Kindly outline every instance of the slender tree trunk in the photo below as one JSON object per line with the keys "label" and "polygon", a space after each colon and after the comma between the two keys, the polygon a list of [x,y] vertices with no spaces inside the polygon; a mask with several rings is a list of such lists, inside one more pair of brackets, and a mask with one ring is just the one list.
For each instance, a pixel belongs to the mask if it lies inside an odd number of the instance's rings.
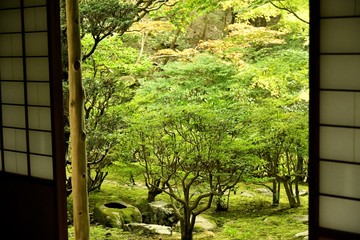
{"label": "slender tree trunk", "polygon": [[160,179],[156,179],[152,181],[152,184],[148,184],[151,182],[151,179],[148,178],[146,181],[147,181],[147,183],[146,185],[148,189],[148,195],[147,199],[148,203],[155,201],[156,196],[162,193],[163,191],[164,183],[162,183]]}
{"label": "slender tree trunk", "polygon": [[[217,196],[216,203],[216,208],[215,210],[219,212],[222,211],[226,211],[228,210],[229,200],[229,196],[230,192],[229,190],[229,194],[226,196],[223,194]],[[225,198],[225,196],[226,197],[226,201]]]}
{"label": "slender tree trunk", "polygon": [[[297,164],[295,173],[294,185],[295,183],[295,193],[296,201],[299,207],[301,204],[301,202],[299,194],[299,183],[300,181],[304,181],[306,173],[305,175],[304,170],[304,159],[299,150],[298,150],[297,157]],[[298,149],[299,149],[300,148],[300,144],[298,144]]]}
{"label": "slender tree trunk", "polygon": [[162,191],[154,187],[150,187],[152,188],[148,189],[148,194],[147,201],[150,203],[154,201],[155,201],[156,196],[162,193]]}
{"label": "slender tree trunk", "polygon": [[181,30],[179,26],[176,30],[175,35],[171,42],[170,47],[170,49],[175,50],[176,46],[176,43],[179,36],[181,32]]}
{"label": "slender tree trunk", "polygon": [[278,206],[280,202],[280,182],[276,179],[278,178],[274,178],[272,181],[272,196],[273,194],[272,206]]}
{"label": "slender tree trunk", "polygon": [[[180,30],[179,26],[176,30],[175,35],[172,41],[171,40],[170,49],[175,50],[176,46],[176,42],[181,32],[181,28]],[[167,64],[170,59],[170,57],[166,57],[163,62],[164,65]]]}
{"label": "slender tree trunk", "polygon": [[285,190],[286,193],[288,198],[289,204],[291,208],[295,208],[300,206],[300,202],[298,202],[293,193],[290,179],[286,178],[283,182]]}
{"label": "slender tree trunk", "polygon": [[184,218],[180,221],[181,233],[181,240],[193,240],[193,230],[195,223],[195,218],[187,208],[185,208],[184,211]]}
{"label": "slender tree trunk", "polygon": [[206,37],[208,25],[208,19],[205,15],[204,20],[204,25],[202,31],[200,35],[199,40],[204,40],[202,41],[206,40]]}
{"label": "slender tree trunk", "polygon": [[66,0],[67,29],[68,45],[69,79],[69,105],[70,127],[71,148],[72,170],[73,209],[75,240],[88,240],[90,237],[89,231],[90,227],[89,220],[88,195],[87,188],[87,167],[85,145],[84,118],[84,100],[85,96],[82,82],[81,69],[81,45],[80,38],[79,15],[79,9],[78,0]]}
{"label": "slender tree trunk", "polygon": [[296,176],[294,181],[295,185],[295,195],[296,199],[300,206],[300,204],[301,204],[299,192],[299,178],[300,177]]}
{"label": "slender tree trunk", "polygon": [[136,64],[134,65],[139,64],[140,61],[143,54],[143,53],[145,46],[146,41],[148,34],[149,33],[145,32],[143,34],[142,32],[141,46],[137,59],[135,63]]}
{"label": "slender tree trunk", "polygon": [[298,154],[297,159],[298,161],[297,162],[296,173],[298,176],[299,181],[303,181],[305,180],[306,174],[304,170],[304,159],[302,155]]}

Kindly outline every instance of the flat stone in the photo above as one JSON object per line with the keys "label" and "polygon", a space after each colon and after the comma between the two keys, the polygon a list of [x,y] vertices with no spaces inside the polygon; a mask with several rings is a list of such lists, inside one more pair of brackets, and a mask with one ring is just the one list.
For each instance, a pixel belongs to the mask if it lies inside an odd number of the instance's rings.
{"label": "flat stone", "polygon": [[294,235],[294,238],[308,237],[308,231],[303,231],[305,232],[301,232]]}
{"label": "flat stone", "polygon": [[[305,190],[301,189],[299,189],[299,196],[304,196],[308,194],[309,193]],[[295,192],[294,190],[294,194],[295,196]]]}
{"label": "flat stone", "polygon": [[174,209],[172,208],[171,204],[168,203],[163,201],[155,201],[148,204],[146,209],[143,213],[143,223],[162,225],[173,227],[178,221],[178,218],[175,213]]}
{"label": "flat stone", "polygon": [[258,188],[255,190],[261,194],[266,195],[270,195],[268,196],[272,195],[272,193],[269,189],[265,188]]}
{"label": "flat stone", "polygon": [[250,197],[254,197],[254,194],[251,193],[247,191],[242,191],[240,194],[240,196],[248,197],[252,198]]}
{"label": "flat stone", "polygon": [[159,225],[155,224],[135,223],[124,224],[124,230],[133,232],[137,233],[148,234],[168,235],[172,235],[172,231],[171,227],[167,226]]}
{"label": "flat stone", "polygon": [[206,219],[205,218],[201,216],[197,216],[195,222],[195,224],[194,228],[198,231],[211,231],[215,230],[216,226],[216,224],[210,220]]}
{"label": "flat stone", "polygon": [[309,219],[308,215],[302,215],[300,216],[295,216],[294,219],[299,221],[302,222],[306,223],[310,220]]}
{"label": "flat stone", "polygon": [[304,196],[308,194],[309,193],[305,190],[300,189],[299,191],[299,195],[302,196]]}

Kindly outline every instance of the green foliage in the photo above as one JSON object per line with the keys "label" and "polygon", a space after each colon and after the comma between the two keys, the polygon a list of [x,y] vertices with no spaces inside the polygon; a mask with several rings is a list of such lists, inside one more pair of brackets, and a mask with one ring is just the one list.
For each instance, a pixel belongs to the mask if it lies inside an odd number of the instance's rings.
{"label": "green foliage", "polygon": [[238,103],[230,88],[232,80],[236,74],[236,69],[230,64],[220,60],[218,58],[208,55],[201,55],[196,57],[190,62],[185,62],[181,64],[175,63],[170,63],[163,67],[163,71],[156,74],[154,79],[144,82],[143,86],[138,90],[138,95],[152,100],[152,104],[146,107],[159,108],[169,107],[169,110],[176,106],[187,106],[196,105],[211,109],[225,113],[225,112],[239,108]]}
{"label": "green foliage", "polygon": [[84,60],[91,56],[95,51],[99,43],[103,40],[112,35],[116,33],[122,35],[131,25],[136,19],[138,15],[137,14],[138,8],[133,4],[129,4],[129,3],[116,0],[99,1],[95,0],[88,0],[84,1],[81,1],[80,8],[80,17],[82,33],[83,37],[87,34],[91,35],[93,40],[92,45],[89,51],[83,53],[83,60]]}
{"label": "green foliage", "polygon": [[[95,74],[101,74],[101,77],[106,74],[112,76],[112,78],[118,78],[130,75],[136,77],[142,77],[146,75],[152,68],[152,64],[148,58],[143,58],[140,64],[135,64],[137,57],[138,50],[132,47],[126,46],[123,43],[120,36],[116,35],[107,38],[106,40],[103,40],[102,44],[98,46],[97,51],[90,59],[84,62],[83,69],[84,67],[83,73],[86,78],[90,77]],[[82,47],[86,53],[91,50],[92,44],[91,36],[85,35],[82,41]]]}
{"label": "green foliage", "polygon": [[240,67],[240,68],[256,62],[266,56],[270,58],[273,58],[272,54],[276,54],[277,50],[287,49],[286,32],[278,30],[274,30],[268,27],[255,27],[249,24],[243,23],[229,24],[226,29],[227,33],[228,33],[226,37],[220,40],[211,40],[203,41],[198,44],[199,49],[220,57],[235,64]]}
{"label": "green foliage", "polygon": [[[106,168],[111,162],[113,156],[111,153],[112,148],[120,142],[122,131],[127,126],[119,109],[124,103],[128,102],[132,99],[139,84],[137,78],[143,77],[152,67],[151,63],[144,58],[140,64],[135,64],[136,58],[134,55],[135,49],[123,46],[119,37],[115,36],[104,40],[102,45],[98,47],[97,51],[90,58],[83,62],[83,74],[84,87],[86,92],[85,105],[85,126],[87,134],[87,159],[89,171],[88,189],[91,191],[100,188],[103,181],[107,175]],[[84,49],[89,49],[92,45],[91,39],[86,35],[82,42]]]}
{"label": "green foliage", "polygon": [[[138,0],[134,1],[112,0],[101,1],[93,0],[82,0],[80,3],[80,22],[83,36],[90,34],[93,40],[91,48],[88,52],[83,52],[83,60],[89,58],[95,51],[100,43],[106,38],[115,34],[121,36],[127,31],[134,22],[138,22],[150,12],[160,9],[162,5],[166,4],[169,0]],[[64,13],[62,14],[62,20],[64,24]],[[64,0],[62,0],[62,7],[65,6]],[[64,45],[66,45],[66,40],[64,40]]]}
{"label": "green foliage", "polygon": [[98,1],[96,0],[86,0],[81,1],[80,8],[81,23],[82,29],[85,33],[89,33],[95,38],[102,38],[108,33],[122,33],[126,31],[131,25],[133,23],[137,13],[137,9],[135,5],[125,2],[117,0]]}
{"label": "green foliage", "polygon": [[[168,108],[162,111],[154,113],[150,112],[143,112],[134,119],[131,124],[131,134],[130,134],[134,149],[137,153],[137,159],[146,169],[152,175],[156,175],[162,178],[186,174],[199,174],[203,179],[208,178],[209,172],[221,178],[221,175],[234,177],[232,181],[236,181],[241,171],[245,166],[247,156],[242,153],[246,151],[247,146],[244,141],[237,137],[239,133],[236,121],[224,112],[214,111],[194,106],[192,107],[178,107],[170,112]],[[175,187],[179,184],[177,178],[170,178],[171,185]]]}
{"label": "green foliage", "polygon": [[265,99],[272,100],[271,96],[276,99],[282,98],[285,100],[293,99],[301,102],[301,100],[307,101],[308,99],[302,93],[307,92],[308,86],[307,82],[308,78],[308,55],[305,50],[284,49],[276,52],[269,56],[269,55],[258,53],[257,63],[250,65],[242,70],[241,76],[247,80],[250,85],[250,91],[252,91],[254,100],[267,100]]}
{"label": "green foliage", "polygon": [[249,22],[252,21],[256,21],[256,18],[264,18],[266,22],[270,21],[271,17],[274,17],[281,14],[280,10],[275,8],[269,3],[268,2],[270,1],[263,1],[253,0],[247,1],[232,0],[228,1],[224,1],[223,6],[226,7],[231,7],[235,8],[236,11],[238,11],[238,16],[241,21]]}
{"label": "green foliage", "polygon": [[157,11],[152,13],[152,17],[159,18],[167,18],[175,26],[182,29],[183,32],[187,26],[197,17],[209,12],[210,12],[218,7],[218,1],[210,0],[182,0],[176,2],[176,4],[171,5],[167,7],[165,6],[162,11]]}
{"label": "green foliage", "polygon": [[[242,174],[248,166],[248,162],[252,159],[249,150],[252,146],[244,137],[244,129],[239,118],[243,117],[239,101],[231,93],[229,85],[235,79],[236,69],[231,65],[209,55],[200,55],[189,62],[185,62],[181,65],[170,63],[163,67],[163,71],[156,74],[153,79],[144,82],[129,106],[134,108],[134,113],[129,119],[128,123],[129,136],[127,144],[131,146],[136,160],[144,167],[145,183],[149,190],[149,196],[163,192],[169,195],[177,215],[181,219],[182,239],[191,236],[195,217],[210,207],[214,195],[223,195],[225,191],[233,187],[240,181]],[[201,200],[205,200],[206,204],[201,204]],[[149,197],[149,201],[154,200]]]}
{"label": "green foliage", "polygon": [[[91,53],[95,42],[105,36],[101,45],[96,46],[96,52],[84,62],[84,81],[88,96],[86,104],[89,154],[89,159],[95,162],[105,156],[105,165],[99,165],[100,171],[110,171],[113,181],[97,192],[91,193],[91,205],[100,200],[122,198],[141,206],[146,202],[145,186],[158,188],[172,196],[175,206],[179,207],[186,194],[181,188],[194,180],[196,184],[188,188],[193,200],[210,190],[209,180],[212,176],[218,192],[238,181],[235,177],[241,174],[241,179],[259,184],[269,184],[272,180],[283,181],[288,176],[292,182],[306,174],[307,153],[308,69],[308,46],[307,1],[301,0],[270,1],[266,0],[178,1],[174,6],[170,0],[161,10],[152,12],[136,26],[132,25],[131,33],[121,34],[140,13],[141,6],[131,9],[131,5],[121,1],[96,2],[83,0],[84,26],[83,46],[84,52]],[[216,218],[222,230],[217,237],[223,239],[289,239],[297,232],[287,231],[284,226],[302,230],[307,227],[291,220],[292,210],[271,208],[271,198],[261,198],[250,201],[238,196],[230,195],[230,212],[217,214]],[[220,19],[228,26],[220,37],[211,38],[213,33],[204,26]],[[199,41],[195,34],[200,28],[211,37]],[[305,205],[299,207],[299,212],[306,214],[306,198],[301,198]],[[119,159],[107,169],[102,168],[115,159]],[[224,10],[225,15],[217,14],[220,8]],[[206,205],[201,200],[198,210]],[[155,185],[159,178],[164,185]],[[152,62],[160,63],[155,69]],[[167,199],[162,193],[158,198]],[[122,10],[124,15],[116,17]],[[134,186],[131,177],[136,181]],[[139,55],[140,62],[136,63]]]}
{"label": "green foliage", "polygon": [[[295,206],[300,203],[290,202],[295,199],[292,193],[293,188],[297,188],[299,183],[306,175],[308,127],[308,120],[307,113],[308,109],[307,60],[307,52],[302,49],[296,49],[290,48],[275,51],[271,56],[265,56],[258,58],[256,63],[244,69],[240,77],[244,79],[247,86],[246,91],[242,92],[243,96],[246,97],[249,104],[253,109],[251,117],[252,135],[253,142],[257,147],[256,151],[262,162],[260,166],[259,172],[264,172],[260,175],[270,177],[279,184],[282,183],[289,187],[286,192],[289,197],[290,206]],[[254,172],[258,178],[258,173]]]}
{"label": "green foliage", "polygon": [[224,9],[231,7],[235,9],[239,14],[239,18],[242,20],[248,21],[252,19],[260,17],[269,18],[276,15],[281,14],[281,12],[293,15],[298,21],[308,21],[309,2],[305,0],[245,0],[247,1],[239,0],[224,0],[220,2]]}

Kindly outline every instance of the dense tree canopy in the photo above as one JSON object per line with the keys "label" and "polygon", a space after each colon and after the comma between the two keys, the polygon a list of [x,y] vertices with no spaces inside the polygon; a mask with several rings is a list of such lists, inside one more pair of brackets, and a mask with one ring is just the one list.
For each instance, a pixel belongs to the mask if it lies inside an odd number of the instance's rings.
{"label": "dense tree canopy", "polygon": [[227,209],[221,198],[240,181],[249,181],[264,185],[273,192],[273,205],[279,204],[280,184],[284,186],[291,207],[299,207],[298,184],[306,179],[307,173],[308,51],[308,2],[303,0],[251,0],[247,1],[231,0],[212,1],[184,0],[123,1],[113,0],[102,1],[84,0],[81,4],[84,83],[87,94],[85,105],[86,126],[88,133],[88,144],[89,190],[99,189],[106,176],[106,166],[119,161],[127,164],[134,163],[143,167],[144,180],[148,190],[148,200],[153,202],[158,194],[168,194],[181,221],[182,239],[191,239],[191,233],[196,216],[210,207],[213,201],[221,208]]}

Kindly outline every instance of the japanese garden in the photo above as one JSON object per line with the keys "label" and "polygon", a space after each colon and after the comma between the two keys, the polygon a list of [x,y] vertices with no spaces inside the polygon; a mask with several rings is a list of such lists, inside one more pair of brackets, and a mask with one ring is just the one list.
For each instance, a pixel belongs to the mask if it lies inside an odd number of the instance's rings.
{"label": "japanese garden", "polygon": [[[309,1],[300,0],[79,0],[79,8],[83,87],[85,93],[83,114],[86,137],[86,157],[90,239],[124,240],[129,239],[217,239],[221,240],[242,239],[248,240],[307,239],[308,207],[308,115],[309,93],[308,79],[309,37]],[[73,170],[69,110],[69,79],[65,0],[61,0],[64,105],[65,111],[66,157],[69,239],[74,239],[73,197],[72,174]]]}

